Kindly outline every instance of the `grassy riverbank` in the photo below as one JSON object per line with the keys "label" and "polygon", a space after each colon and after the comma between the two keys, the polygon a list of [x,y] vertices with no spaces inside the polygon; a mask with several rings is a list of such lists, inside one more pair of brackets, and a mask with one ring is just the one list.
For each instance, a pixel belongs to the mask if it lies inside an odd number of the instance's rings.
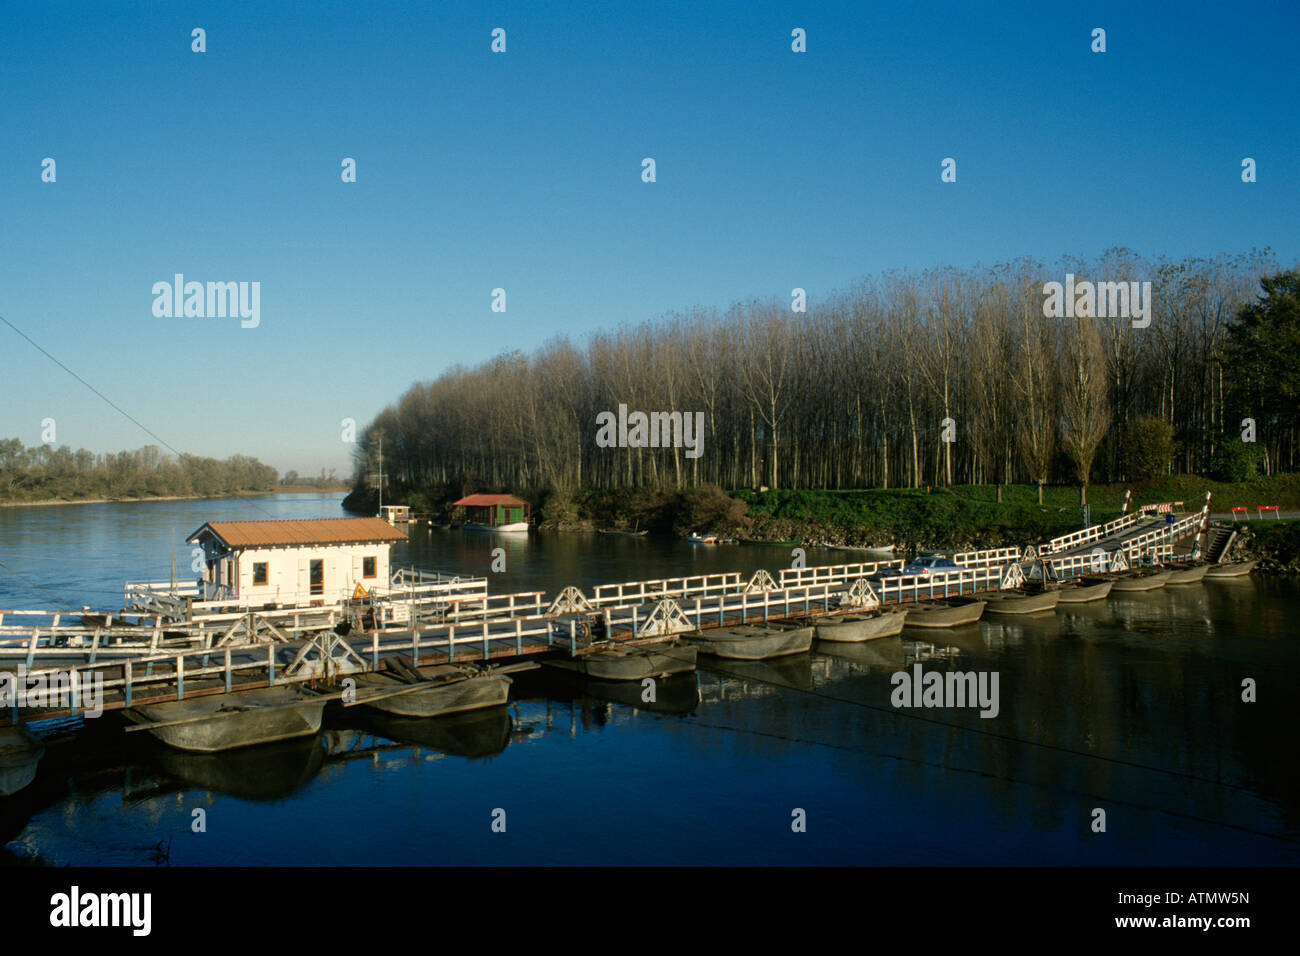
{"label": "grassy riverbank", "polygon": [[[568,494],[524,489],[520,493],[532,502],[542,528],[552,530],[646,530],[653,534],[683,535],[692,530],[710,530],[729,538],[859,547],[893,545],[905,551],[957,549],[1036,543],[1080,527],[1077,486],[1045,486],[1041,506],[1036,485],[1002,485],[1000,503],[997,485],[918,489],[724,491],[709,486],[681,491],[649,489],[611,491],[590,489]],[[1144,485],[1094,485],[1088,491],[1092,521],[1106,521],[1120,514],[1126,489],[1132,487],[1134,508],[1143,503],[1183,501],[1182,511],[1198,510],[1206,490],[1212,493],[1212,511],[1225,512],[1235,505],[1277,504],[1283,511],[1300,509],[1300,475],[1284,475],[1231,484],[1186,475]],[[460,489],[440,489],[411,494],[397,494],[390,500],[410,504],[414,510],[444,521],[454,516],[448,504],[460,496]],[[354,491],[344,505],[373,512],[374,500]]]}

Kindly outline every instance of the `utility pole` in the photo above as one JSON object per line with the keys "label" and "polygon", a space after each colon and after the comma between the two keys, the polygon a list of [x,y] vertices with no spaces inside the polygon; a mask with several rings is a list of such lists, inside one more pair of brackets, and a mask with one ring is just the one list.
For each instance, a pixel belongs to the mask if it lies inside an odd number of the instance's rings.
{"label": "utility pole", "polygon": [[378,485],[379,509],[379,514],[382,518],[382,492],[383,480],[386,476],[382,469],[382,434],[379,439],[378,462],[378,469],[376,473],[370,477],[377,479]]}

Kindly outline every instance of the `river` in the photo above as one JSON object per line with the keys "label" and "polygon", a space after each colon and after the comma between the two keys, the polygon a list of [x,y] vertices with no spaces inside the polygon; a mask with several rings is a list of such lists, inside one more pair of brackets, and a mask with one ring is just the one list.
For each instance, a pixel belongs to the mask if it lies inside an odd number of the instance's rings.
{"label": "river", "polygon": [[[924,632],[764,663],[732,663],[661,683],[655,704],[642,704],[638,687],[589,685],[545,670],[519,675],[508,711],[403,724],[365,717],[359,708],[327,714],[325,732],[311,740],[213,756],[179,754],[144,734],[123,734],[116,714],[88,722],[78,741],[50,741],[35,783],[0,803],[0,860],[35,859],[58,865],[791,864],[878,865],[1251,865],[1300,863],[1300,787],[1293,728],[1300,586],[1292,579],[1253,578],[1135,594],[1015,623],[982,623],[948,633]],[[225,500],[0,508],[0,608],[121,605],[123,580],[167,580],[173,554],[184,577],[190,560],[184,537],[207,520],[342,516],[338,494],[301,494]],[[789,548],[760,545],[707,546],[672,540],[560,533],[517,537],[416,527],[393,562],[489,576],[493,593],[695,574],[790,566]],[[898,709],[891,705],[891,675],[920,661],[927,668],[997,673],[1000,712],[987,720],[974,709]],[[808,564],[863,560],[850,552],[809,550]],[[506,549],[506,571],[490,572],[493,547]],[[1242,681],[1256,681],[1258,702],[1242,702]],[[1105,812],[1105,832],[1094,831],[1098,808]]]}

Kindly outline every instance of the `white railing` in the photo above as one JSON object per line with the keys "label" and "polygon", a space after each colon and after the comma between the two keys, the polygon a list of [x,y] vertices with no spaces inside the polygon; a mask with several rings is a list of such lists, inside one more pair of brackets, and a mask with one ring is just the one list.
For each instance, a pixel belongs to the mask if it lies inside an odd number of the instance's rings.
{"label": "white railing", "polygon": [[741,572],[728,572],[693,576],[602,585],[595,587],[588,603],[597,606],[626,604],[630,601],[644,601],[669,597],[680,598],[699,595],[705,596],[739,590],[743,585]]}
{"label": "white railing", "polygon": [[1003,576],[1002,567],[986,566],[947,572],[939,572],[923,575],[888,577],[876,582],[875,586],[882,603],[897,603],[903,600],[913,601],[962,595],[1001,588]]}
{"label": "white railing", "polygon": [[1019,562],[1021,558],[1021,551],[1019,547],[1007,547],[1003,548],[980,550],[954,554],[951,559],[957,564],[963,567],[980,567],[994,565],[1003,566],[1007,564]]}
{"label": "white railing", "polygon": [[1039,549],[1040,554],[1053,554],[1102,539],[1136,524],[1141,517],[1137,514],[1129,513],[1102,525],[1093,525],[1075,532],[1053,538]]}
{"label": "white railing", "polygon": [[[794,586],[775,591],[738,591],[706,597],[701,595],[692,600],[676,602],[692,627],[701,629],[739,623],[756,623],[766,620],[805,616],[817,613],[827,613],[838,606],[844,589],[830,584]],[[622,629],[639,636],[643,624],[654,611],[653,607],[633,605],[619,608],[607,607],[602,610],[608,632]]]}
{"label": "white railing", "polygon": [[1100,574],[1108,572],[1126,570],[1129,566],[1125,553],[1118,550],[1109,552],[1097,547],[1093,552],[1044,559],[1054,579],[1065,580],[1089,574]]}
{"label": "white railing", "polygon": [[1169,543],[1172,548],[1172,543],[1193,534],[1199,529],[1203,516],[1201,511],[1174,522],[1164,524],[1120,543],[1119,547],[1126,552],[1131,562],[1136,555],[1147,552],[1153,545]]}
{"label": "white railing", "polygon": [[888,569],[902,568],[907,562],[903,559],[896,559],[888,561],[780,569],[777,580],[779,588],[817,584],[850,582],[859,578],[868,577]]}

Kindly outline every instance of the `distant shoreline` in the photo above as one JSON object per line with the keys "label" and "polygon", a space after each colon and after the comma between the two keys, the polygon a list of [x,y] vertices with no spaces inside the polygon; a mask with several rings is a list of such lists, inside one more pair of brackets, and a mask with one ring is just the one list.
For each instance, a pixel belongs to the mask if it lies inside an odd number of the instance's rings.
{"label": "distant shoreline", "polygon": [[0,501],[0,508],[13,507],[29,507],[98,504],[210,500],[262,497],[268,497],[286,494],[346,494],[346,489],[296,488],[292,490],[280,490],[268,492],[243,492],[229,493],[216,496],[202,495],[134,497],[120,498],[50,499],[30,501]]}

